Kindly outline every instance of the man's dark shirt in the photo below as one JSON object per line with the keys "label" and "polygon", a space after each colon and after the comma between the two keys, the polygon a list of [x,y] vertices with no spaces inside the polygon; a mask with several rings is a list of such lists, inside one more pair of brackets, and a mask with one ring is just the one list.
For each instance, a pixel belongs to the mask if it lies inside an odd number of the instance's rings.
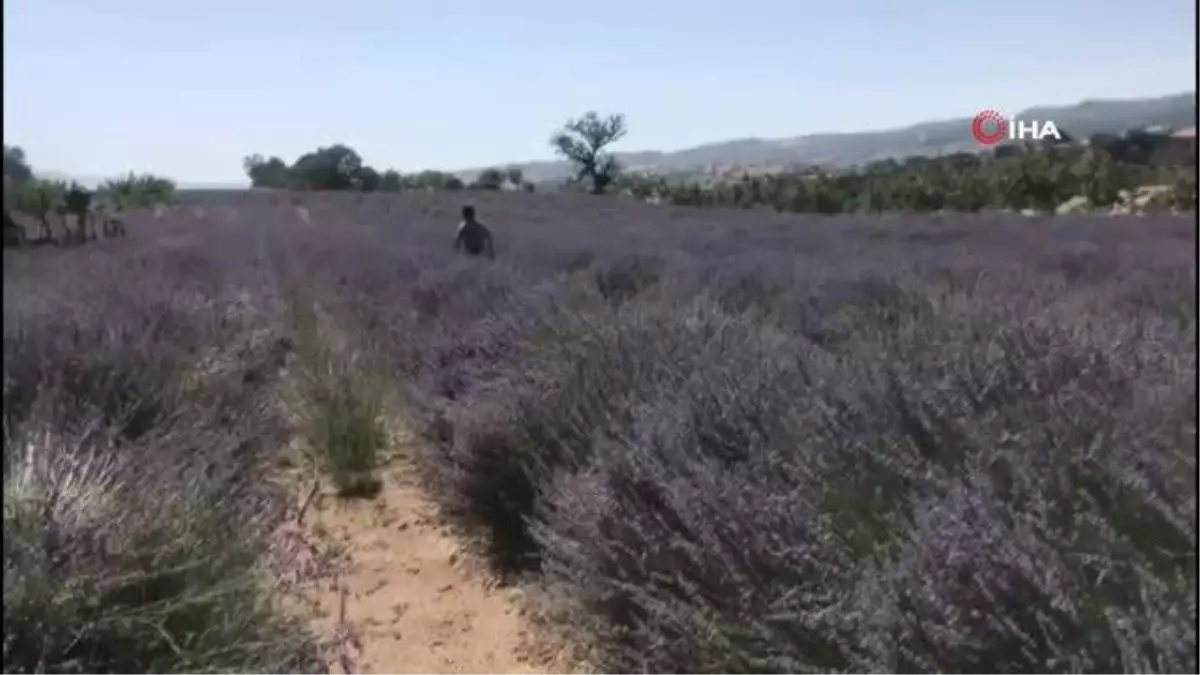
{"label": "man's dark shirt", "polygon": [[485,252],[492,256],[491,236],[487,228],[481,223],[477,221],[472,222],[464,221],[459,225],[457,236],[457,242],[461,244],[469,255],[479,255]]}

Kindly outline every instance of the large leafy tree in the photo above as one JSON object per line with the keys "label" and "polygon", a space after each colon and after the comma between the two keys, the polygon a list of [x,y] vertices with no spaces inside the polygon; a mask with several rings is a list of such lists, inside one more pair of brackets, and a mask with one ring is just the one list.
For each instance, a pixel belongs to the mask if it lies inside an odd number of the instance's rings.
{"label": "large leafy tree", "polygon": [[400,192],[403,188],[403,179],[400,173],[392,169],[383,172],[380,178],[379,189],[386,192]]}
{"label": "large leafy tree", "polygon": [[575,165],[575,182],[591,181],[593,194],[603,194],[619,175],[620,167],[614,155],[605,150],[612,144],[620,140],[628,132],[624,115],[617,114],[601,117],[596,111],[589,111],[582,118],[569,120],[551,139],[551,144],[557,153]]}
{"label": "large leafy tree", "polygon": [[290,170],[287,164],[281,158],[273,156],[268,159],[258,154],[244,158],[243,167],[253,187],[270,188],[284,188],[288,186],[290,174]]}
{"label": "large leafy tree", "polygon": [[32,180],[34,176],[32,169],[28,163],[24,152],[19,146],[4,145],[4,160],[3,175],[6,183],[10,182],[17,185]]}
{"label": "large leafy tree", "polygon": [[347,190],[357,187],[363,164],[361,156],[353,149],[343,144],[336,144],[328,147],[323,147],[301,156],[291,168],[291,176],[297,187],[314,190]]}

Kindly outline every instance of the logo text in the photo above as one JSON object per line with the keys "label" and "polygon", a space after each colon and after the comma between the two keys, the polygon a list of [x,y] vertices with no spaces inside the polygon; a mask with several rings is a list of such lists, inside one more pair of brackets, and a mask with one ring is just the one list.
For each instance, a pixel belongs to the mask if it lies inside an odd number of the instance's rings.
{"label": "logo text", "polygon": [[1055,122],[1048,120],[1031,120],[1008,118],[994,110],[983,110],[972,119],[971,132],[977,143],[986,146],[996,145],[1004,140],[1044,140],[1048,138],[1061,141],[1063,137]]}

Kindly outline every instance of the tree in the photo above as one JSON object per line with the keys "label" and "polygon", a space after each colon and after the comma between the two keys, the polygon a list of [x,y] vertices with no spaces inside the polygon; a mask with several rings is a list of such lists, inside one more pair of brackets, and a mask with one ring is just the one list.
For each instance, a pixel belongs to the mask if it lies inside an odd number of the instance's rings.
{"label": "tree", "polygon": [[34,175],[22,149],[16,146],[4,145],[3,187],[4,209],[6,214],[11,209],[18,206],[24,186],[33,181]]}
{"label": "tree", "polygon": [[505,181],[505,174],[496,168],[488,168],[483,170],[471,185],[472,189],[495,190],[501,190]]}
{"label": "tree", "polygon": [[367,166],[363,166],[359,171],[355,179],[358,189],[364,192],[371,192],[379,190],[382,181],[382,177],[373,167]]}
{"label": "tree", "polygon": [[[73,180],[65,193],[63,204],[66,213],[73,215],[76,220],[76,231],[74,235],[77,241],[83,242],[88,239],[89,212],[92,200],[92,192]],[[94,223],[92,232],[94,235]]]}
{"label": "tree", "polygon": [[616,159],[611,153],[605,152],[605,148],[621,139],[627,132],[625,117],[619,113],[602,118],[594,111],[589,111],[581,119],[568,121],[561,130],[552,137],[551,144],[557,153],[575,165],[576,171],[575,182],[590,180],[592,184],[591,193],[603,194],[616,178],[620,168]]}
{"label": "tree", "polygon": [[1094,147],[1088,149],[1075,168],[1075,176],[1080,188],[1080,194],[1086,197],[1093,206],[1109,206],[1117,201],[1121,187],[1120,168],[1106,151]]}
{"label": "tree", "polygon": [[95,194],[113,202],[118,208],[143,207],[174,202],[176,186],[173,180],[151,174],[137,174],[131,171],[126,176],[105,181]]}
{"label": "tree", "polygon": [[384,172],[380,178],[379,190],[386,192],[400,192],[403,188],[403,180],[401,174],[395,170],[389,169]]}
{"label": "tree", "polygon": [[252,187],[281,189],[288,186],[290,174],[289,166],[280,158],[272,155],[268,160],[258,153],[247,157],[243,161],[243,168],[251,181]]}
{"label": "tree", "polygon": [[357,152],[343,144],[336,144],[302,155],[292,167],[290,173],[299,188],[315,190],[343,190],[354,189],[363,166],[362,158]]}
{"label": "tree", "polygon": [[6,184],[11,183],[15,185],[19,185],[33,179],[34,175],[32,170],[26,159],[24,151],[20,147],[4,145],[4,161],[3,174]]}

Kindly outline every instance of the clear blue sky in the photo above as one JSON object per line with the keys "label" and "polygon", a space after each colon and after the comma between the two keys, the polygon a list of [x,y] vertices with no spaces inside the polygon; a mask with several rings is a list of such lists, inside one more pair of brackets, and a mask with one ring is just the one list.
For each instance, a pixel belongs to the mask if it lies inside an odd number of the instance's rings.
{"label": "clear blue sky", "polygon": [[575,3],[562,0],[341,0],[5,0],[4,5],[4,142],[22,146],[35,168],[104,177],[132,169],[164,174],[186,182],[242,182],[241,159],[254,151],[291,160],[316,146],[345,141],[379,169],[461,168],[551,157],[547,140],[556,125],[589,109],[626,113],[631,127],[621,149],[673,149],[736,137],[782,137],[822,131],[855,131],[972,114],[986,106],[1014,112],[1027,105],[1073,103],[1083,98],[1152,96],[1193,89],[1196,75],[1195,0],[923,0],[613,0]]}

